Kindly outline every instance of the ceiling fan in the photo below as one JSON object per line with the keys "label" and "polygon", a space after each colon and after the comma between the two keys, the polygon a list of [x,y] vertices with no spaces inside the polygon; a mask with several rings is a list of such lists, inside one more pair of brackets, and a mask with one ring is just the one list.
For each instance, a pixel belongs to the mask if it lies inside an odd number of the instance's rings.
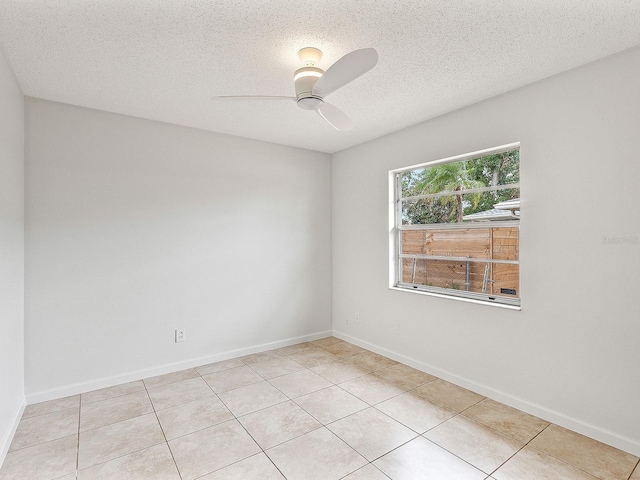
{"label": "ceiling fan", "polygon": [[366,48],[353,51],[345,55],[333,64],[326,72],[316,66],[322,56],[322,52],[318,49],[311,47],[307,47],[299,50],[298,55],[304,66],[294,72],[295,96],[266,96],[254,95],[232,96],[217,96],[213,98],[225,100],[284,100],[295,101],[300,108],[307,110],[314,110],[331,125],[338,130],[349,130],[354,126],[350,118],[339,109],[324,100],[328,95],[359,77],[370,70],[377,64],[378,54],[374,48]]}

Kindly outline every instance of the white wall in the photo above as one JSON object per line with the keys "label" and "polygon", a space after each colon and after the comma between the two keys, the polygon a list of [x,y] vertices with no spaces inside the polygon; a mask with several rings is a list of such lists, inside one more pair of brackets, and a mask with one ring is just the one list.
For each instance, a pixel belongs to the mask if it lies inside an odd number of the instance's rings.
{"label": "white wall", "polygon": [[24,96],[3,54],[0,50],[0,466],[8,449],[24,405]]}
{"label": "white wall", "polygon": [[[29,98],[26,102],[26,389],[29,403],[228,356],[230,352],[331,330],[331,254],[330,159],[329,155]],[[174,328],[187,328],[187,342],[174,344]]]}
{"label": "white wall", "polygon": [[[640,455],[639,377],[640,353],[640,244],[606,245],[602,236],[640,236],[640,217],[638,210],[640,167],[640,49],[637,48],[338,153],[333,158],[333,316],[335,333],[385,352],[468,387]],[[521,312],[388,289],[388,170],[509,143],[521,141],[522,213],[521,236]],[[360,312],[361,324],[353,321],[354,312]],[[400,335],[393,334],[395,321],[399,323]]]}

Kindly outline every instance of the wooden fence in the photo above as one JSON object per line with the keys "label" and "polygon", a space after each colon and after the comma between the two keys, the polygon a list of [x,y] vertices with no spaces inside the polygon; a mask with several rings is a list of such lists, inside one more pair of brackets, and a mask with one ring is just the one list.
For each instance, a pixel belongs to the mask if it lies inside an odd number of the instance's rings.
{"label": "wooden fence", "polygon": [[[518,260],[519,239],[517,227],[490,227],[449,230],[414,230],[402,232],[402,254],[424,254],[440,256],[467,257],[494,260]],[[469,291],[500,295],[518,296],[519,288],[519,266],[515,264],[498,264],[485,262],[414,259],[403,259],[402,282],[466,290],[467,268],[469,269]]]}

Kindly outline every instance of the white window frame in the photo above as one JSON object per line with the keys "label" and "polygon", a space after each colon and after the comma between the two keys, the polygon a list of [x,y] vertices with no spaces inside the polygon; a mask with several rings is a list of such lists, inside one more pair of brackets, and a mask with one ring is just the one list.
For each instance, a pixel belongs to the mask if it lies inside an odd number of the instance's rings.
{"label": "white window frame", "polygon": [[[501,307],[520,311],[522,294],[520,269],[518,282],[519,294],[517,298],[512,298],[482,293],[464,291],[433,286],[402,283],[400,277],[402,266],[402,258],[408,255],[402,255],[402,230],[457,229],[500,227],[517,227],[520,236],[520,220],[504,220],[473,223],[447,224],[433,224],[402,226],[402,199],[435,197],[439,194],[422,195],[418,197],[400,197],[401,191],[400,179],[402,173],[426,167],[455,162],[497,154],[516,149],[520,149],[520,143],[516,142],[497,147],[486,149],[392,170],[389,171],[389,288],[394,290]],[[441,257],[442,260],[476,261],[487,263],[487,259],[476,259],[464,257]],[[507,185],[496,187],[487,187],[465,190],[464,194],[506,188]],[[520,265],[519,256],[517,261],[499,260],[492,260],[491,263],[513,263]],[[519,184],[509,184],[507,188],[521,188]],[[432,255],[423,257],[435,260],[441,259]],[[410,257],[422,257],[419,255],[410,255]]]}

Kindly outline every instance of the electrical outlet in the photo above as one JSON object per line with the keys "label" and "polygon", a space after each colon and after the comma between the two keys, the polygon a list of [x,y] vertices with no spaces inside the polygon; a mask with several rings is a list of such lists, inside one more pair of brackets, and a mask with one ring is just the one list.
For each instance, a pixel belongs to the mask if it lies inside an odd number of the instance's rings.
{"label": "electrical outlet", "polygon": [[349,322],[349,317],[347,314],[345,317],[345,322],[348,326]]}
{"label": "electrical outlet", "polygon": [[176,329],[175,332],[175,343],[184,342],[186,338],[186,329]]}
{"label": "electrical outlet", "polygon": [[357,312],[355,314],[355,323],[359,324],[361,320],[360,318],[360,314],[361,313]]}
{"label": "electrical outlet", "polygon": [[399,335],[400,331],[399,330],[399,323],[395,323],[393,329],[394,334]]}

